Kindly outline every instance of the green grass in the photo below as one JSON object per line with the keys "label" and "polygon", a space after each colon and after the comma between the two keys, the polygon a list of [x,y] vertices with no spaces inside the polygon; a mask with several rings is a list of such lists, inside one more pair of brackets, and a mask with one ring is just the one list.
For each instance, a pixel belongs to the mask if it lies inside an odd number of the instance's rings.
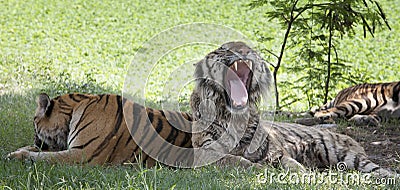
{"label": "green grass", "polygon": [[[366,177],[352,182],[343,176],[347,174],[352,175],[361,175],[355,172],[341,173],[329,173],[329,171],[325,171],[326,176],[332,175],[331,182],[328,177],[324,178],[316,176],[316,179],[310,178],[301,178],[302,173],[286,173],[281,170],[266,167],[266,170],[243,169],[231,168],[220,168],[212,166],[208,166],[194,169],[173,169],[159,166],[151,169],[137,169],[127,166],[102,166],[56,165],[51,165],[39,162],[34,163],[15,161],[10,161],[6,163],[1,163],[0,184],[2,188],[6,189],[10,188],[15,189],[121,189],[294,189],[314,189],[319,187],[326,188],[342,189],[349,188],[370,188],[375,181]],[[394,185],[386,185],[378,184],[373,186],[378,189],[387,188],[394,188]],[[280,174],[285,177],[280,178],[271,176],[277,176]],[[316,175],[316,173],[311,173],[307,175]],[[311,183],[306,180],[311,179]]]}
{"label": "green grass", "polygon": [[[110,2],[90,1],[28,1],[9,0],[0,2],[0,172],[0,189],[39,189],[56,188],[69,189],[88,188],[105,189],[114,188],[151,189],[155,188],[198,189],[218,189],[235,188],[239,189],[260,188],[356,188],[352,185],[324,183],[320,184],[312,184],[288,185],[276,183],[257,183],[257,175],[262,174],[264,170],[248,170],[231,168],[221,169],[211,166],[195,169],[180,169],[176,170],[163,167],[139,170],[124,166],[118,167],[100,167],[53,165],[6,160],[4,155],[22,146],[33,144],[33,130],[32,120],[35,108],[35,98],[38,93],[45,92],[53,97],[65,93],[74,92],[97,93],[121,93],[127,71],[138,50],[155,35],[176,25],[197,22],[204,22],[225,25],[244,34],[259,48],[279,49],[283,33],[274,22],[265,20],[262,16],[268,7],[252,10],[246,7],[247,1],[232,1],[220,2],[175,0],[166,2],[158,1],[133,1],[129,2],[122,0]],[[382,2],[387,11],[393,30],[376,33],[376,38],[360,39],[345,39],[343,50],[345,57],[373,77],[370,82],[398,80],[399,62],[399,35],[400,25],[398,21],[399,2]],[[159,63],[149,75],[149,82],[147,87],[146,100],[156,107],[160,107],[162,102],[169,101],[171,97],[164,97],[163,82],[175,76],[170,74],[177,71],[182,64],[199,59],[220,44],[205,44],[179,48],[162,57]],[[272,41],[262,44],[257,42],[256,30],[270,37],[274,37]],[[190,86],[183,90],[178,99],[171,100],[186,102],[190,91]],[[280,71],[282,80],[288,76],[284,68]],[[360,187],[369,188],[367,183]],[[280,88],[288,93],[290,89]]]}

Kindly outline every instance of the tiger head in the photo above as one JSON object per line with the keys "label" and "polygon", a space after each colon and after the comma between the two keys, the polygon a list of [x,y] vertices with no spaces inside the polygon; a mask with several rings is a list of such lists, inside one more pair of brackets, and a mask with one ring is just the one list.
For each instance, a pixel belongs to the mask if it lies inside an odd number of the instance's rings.
{"label": "tiger head", "polygon": [[191,104],[199,104],[199,102],[207,99],[217,103],[215,106],[218,108],[225,108],[231,112],[236,111],[244,110],[250,107],[255,107],[260,98],[267,94],[271,79],[271,74],[269,70],[266,66],[266,63],[257,52],[242,42],[228,42],[209,54],[202,60],[196,64],[195,74],[196,82],[195,88],[191,98]]}
{"label": "tiger head", "polygon": [[59,97],[50,100],[49,96],[43,93],[38,96],[37,101],[37,107],[34,119],[35,133],[35,145],[42,150],[55,151],[67,150],[67,138],[69,130],[69,124],[71,119],[72,107],[61,100],[63,99]]}

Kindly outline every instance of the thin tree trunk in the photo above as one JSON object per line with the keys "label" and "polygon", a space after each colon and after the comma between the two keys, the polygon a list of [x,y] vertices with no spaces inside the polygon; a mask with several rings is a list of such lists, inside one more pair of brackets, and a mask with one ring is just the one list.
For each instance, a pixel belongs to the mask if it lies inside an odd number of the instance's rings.
{"label": "thin tree trunk", "polygon": [[274,85],[275,95],[275,99],[276,109],[279,110],[280,110],[279,99],[279,94],[277,84],[277,68],[274,67],[273,75]]}
{"label": "thin tree trunk", "polygon": [[324,100],[323,104],[326,104],[328,100],[329,86],[330,79],[331,75],[331,58],[332,40],[333,30],[332,19],[333,13],[332,15],[332,10],[330,10],[329,15],[330,18],[329,23],[329,35],[328,54],[327,71],[327,75],[325,83],[325,91]]}
{"label": "thin tree trunk", "polygon": [[280,110],[279,98],[279,94],[277,84],[277,73],[282,61],[284,52],[288,39],[292,25],[294,21],[297,18],[298,14],[295,18],[294,15],[294,9],[298,1],[297,0],[293,6],[290,18],[288,21],[288,25],[284,38],[281,48],[277,63],[276,67],[275,65],[274,68],[273,76],[274,78],[275,91],[276,109],[279,110]]}
{"label": "thin tree trunk", "polygon": [[305,11],[306,9],[301,10],[297,15],[294,15],[295,9],[297,4],[299,0],[296,0],[293,5],[292,8],[290,16],[291,17],[287,20],[288,24],[288,25],[284,38],[281,48],[280,53],[278,57],[277,65],[275,67],[274,65],[274,70],[273,74],[275,90],[276,109],[279,111],[281,108],[280,109],[279,98],[279,94],[277,84],[277,74],[281,64],[283,57],[284,52],[288,39],[293,23],[297,18],[297,17],[301,15],[301,13]]}

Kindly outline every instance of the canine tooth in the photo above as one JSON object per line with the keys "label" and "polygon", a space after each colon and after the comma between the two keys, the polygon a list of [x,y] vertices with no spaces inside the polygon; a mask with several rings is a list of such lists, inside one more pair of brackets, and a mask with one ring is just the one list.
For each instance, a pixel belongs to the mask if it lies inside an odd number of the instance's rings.
{"label": "canine tooth", "polygon": [[252,66],[252,62],[250,60],[246,60],[247,67],[248,66],[251,70]]}
{"label": "canine tooth", "polygon": [[234,62],[234,68],[236,72],[237,70],[237,62]]}

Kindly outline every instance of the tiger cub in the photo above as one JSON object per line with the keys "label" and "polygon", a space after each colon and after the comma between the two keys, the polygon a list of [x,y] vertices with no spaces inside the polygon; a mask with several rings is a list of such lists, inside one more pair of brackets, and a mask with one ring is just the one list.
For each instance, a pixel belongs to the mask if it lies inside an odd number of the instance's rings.
{"label": "tiger cub", "polygon": [[[118,95],[107,94],[103,95],[79,94],[64,94],[51,100],[47,94],[39,94],[37,101],[38,106],[34,117],[35,135],[35,146],[27,146],[9,154],[9,158],[44,160],[49,162],[72,163],[79,163],[93,165],[132,163],[144,163],[149,167],[154,166],[157,159],[162,159],[175,166],[191,157],[187,155],[182,155],[172,150],[170,146],[191,148],[191,134],[177,129],[189,131],[191,127],[191,115],[184,113],[156,110],[139,105]],[[155,152],[147,151],[142,149],[148,147],[157,151]],[[158,157],[157,153],[163,153],[162,157]],[[140,147],[138,144],[135,140],[140,140]],[[133,139],[136,134],[140,136]],[[154,156],[149,157],[149,153]]]}
{"label": "tiger cub", "polygon": [[362,147],[350,137],[325,130],[316,128],[305,127],[301,125],[285,123],[276,123],[260,120],[260,114],[257,108],[262,96],[266,96],[271,80],[270,72],[266,66],[266,62],[252,49],[242,42],[228,42],[209,54],[202,60],[196,64],[195,74],[196,82],[190,101],[194,120],[193,129],[201,132],[192,134],[192,142],[194,147],[200,149],[195,152],[196,164],[205,165],[215,161],[217,165],[223,166],[230,164],[246,167],[260,167],[265,164],[280,165],[288,169],[305,170],[306,167],[329,168],[343,161],[350,169],[354,169],[364,172],[373,172],[384,176],[393,174],[370,161]]}
{"label": "tiger cub", "polygon": [[342,117],[354,122],[359,125],[367,124],[378,125],[382,120],[394,117],[395,118],[400,118],[400,81],[398,82],[370,84],[361,84],[344,89],[338,93],[335,99],[321,107],[314,115],[314,117],[322,121],[331,120]]}

